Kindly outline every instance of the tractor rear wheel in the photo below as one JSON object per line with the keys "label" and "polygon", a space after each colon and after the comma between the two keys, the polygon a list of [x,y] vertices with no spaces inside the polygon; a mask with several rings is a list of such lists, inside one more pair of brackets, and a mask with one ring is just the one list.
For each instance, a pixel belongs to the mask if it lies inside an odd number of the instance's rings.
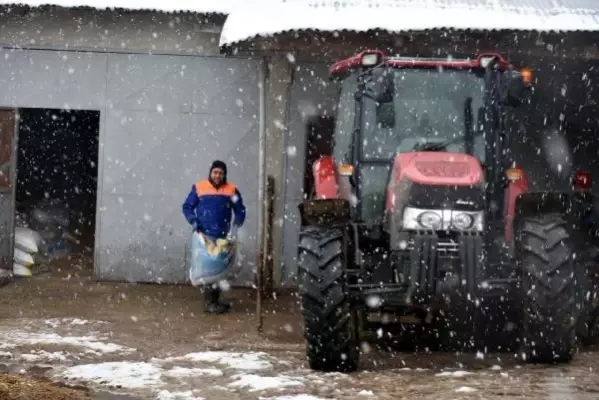
{"label": "tractor rear wheel", "polygon": [[577,273],[574,242],[570,236],[566,220],[558,213],[524,218],[517,231],[517,241],[518,261],[521,266],[524,297],[523,318],[523,344],[527,359],[531,361],[556,363],[570,361],[576,351],[576,329],[579,312],[576,299]]}
{"label": "tractor rear wheel", "polygon": [[304,334],[307,344],[307,352],[310,368],[321,371],[351,372],[357,370],[359,355],[355,314],[351,308],[346,286],[344,247],[343,232],[338,229],[326,229],[309,227],[303,229],[300,234],[298,257],[299,291],[301,298],[301,306],[304,322]]}

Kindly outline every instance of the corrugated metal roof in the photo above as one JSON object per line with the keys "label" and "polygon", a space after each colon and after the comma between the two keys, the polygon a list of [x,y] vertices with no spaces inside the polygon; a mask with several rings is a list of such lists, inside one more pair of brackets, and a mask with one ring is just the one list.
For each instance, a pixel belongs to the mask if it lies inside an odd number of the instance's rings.
{"label": "corrugated metal roof", "polygon": [[232,10],[225,23],[220,42],[221,46],[228,45],[260,36],[266,36],[291,31],[311,30],[326,31],[355,31],[384,30],[392,32],[418,31],[438,29],[503,30],[517,30],[547,32],[599,31],[599,0],[264,0],[260,2],[253,0],[254,7]]}
{"label": "corrugated metal roof", "polygon": [[109,9],[142,10],[155,11],[171,13],[178,12],[209,13],[228,14],[233,10],[247,4],[247,1],[239,0],[172,0],[168,1],[162,0],[40,0],[23,0],[19,1],[0,2],[0,5],[29,6],[31,7],[56,6],[68,8],[83,7],[88,7],[100,10]]}

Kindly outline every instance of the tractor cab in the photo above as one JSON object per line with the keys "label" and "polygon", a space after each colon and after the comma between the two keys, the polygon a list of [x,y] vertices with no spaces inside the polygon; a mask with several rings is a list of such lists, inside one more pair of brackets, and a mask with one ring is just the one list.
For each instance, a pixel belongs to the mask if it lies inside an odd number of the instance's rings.
{"label": "tractor cab", "polygon": [[[504,112],[525,102],[532,86],[531,70],[517,70],[499,55],[487,54],[464,60],[388,57],[379,51],[365,51],[351,58],[334,64],[330,70],[332,77],[340,80],[340,87],[337,122],[334,138],[333,159],[340,172],[345,170],[351,193],[345,193],[355,199],[356,220],[373,227],[379,226],[397,200],[407,201],[406,196],[393,196],[393,187],[389,186],[391,176],[400,162],[397,157],[412,165],[419,165],[426,170],[416,180],[426,179],[426,188],[414,194],[416,202],[424,208],[452,208],[458,201],[462,207],[472,203],[474,207],[482,207],[483,198],[492,199],[495,205],[504,201],[494,193],[504,188],[496,184],[505,181],[505,172],[511,165],[510,153],[503,150],[509,138],[504,121]],[[446,190],[453,183],[446,175],[469,174],[470,186],[481,184],[469,195],[465,190]],[[430,152],[455,154],[455,163],[442,161],[449,156],[426,154]],[[490,186],[482,192],[483,182],[475,182],[480,168],[485,182]],[[434,225],[436,218],[426,220]],[[463,186],[456,177],[458,186]]]}

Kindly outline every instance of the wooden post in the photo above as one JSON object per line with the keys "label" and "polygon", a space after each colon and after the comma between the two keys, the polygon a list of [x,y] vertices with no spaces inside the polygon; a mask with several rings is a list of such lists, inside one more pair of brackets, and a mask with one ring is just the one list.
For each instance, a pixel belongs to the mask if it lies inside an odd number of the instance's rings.
{"label": "wooden post", "polygon": [[269,175],[267,179],[264,197],[264,212],[265,220],[263,226],[263,232],[261,232],[260,255],[260,261],[257,270],[256,284],[257,288],[256,295],[256,304],[257,328],[258,332],[263,332],[263,299],[272,297],[273,283],[273,244],[272,229],[274,217],[274,206],[275,184],[274,177]]}

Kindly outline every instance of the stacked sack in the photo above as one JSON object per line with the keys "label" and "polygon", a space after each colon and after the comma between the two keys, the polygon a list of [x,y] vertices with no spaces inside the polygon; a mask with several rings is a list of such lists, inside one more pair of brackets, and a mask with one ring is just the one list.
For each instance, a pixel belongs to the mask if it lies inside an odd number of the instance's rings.
{"label": "stacked sack", "polygon": [[35,205],[29,216],[29,227],[37,232],[42,237],[41,252],[45,257],[54,258],[70,253],[70,250],[68,228],[70,224],[70,213],[67,206],[63,201],[56,199],[45,199]]}
{"label": "stacked sack", "polygon": [[15,231],[15,243],[13,261],[13,275],[23,277],[33,276],[32,267],[37,264],[47,263],[51,260],[70,253],[70,246],[69,241],[74,239],[68,233],[68,228],[70,221],[70,213],[65,204],[59,200],[51,199],[44,199],[33,207],[30,212],[23,214],[17,214],[17,227]]}
{"label": "stacked sack", "polygon": [[31,267],[36,264],[36,260],[39,259],[39,254],[43,239],[37,232],[29,228],[17,227],[15,231],[14,253],[13,258],[13,276],[26,277],[32,276],[32,272]]}

